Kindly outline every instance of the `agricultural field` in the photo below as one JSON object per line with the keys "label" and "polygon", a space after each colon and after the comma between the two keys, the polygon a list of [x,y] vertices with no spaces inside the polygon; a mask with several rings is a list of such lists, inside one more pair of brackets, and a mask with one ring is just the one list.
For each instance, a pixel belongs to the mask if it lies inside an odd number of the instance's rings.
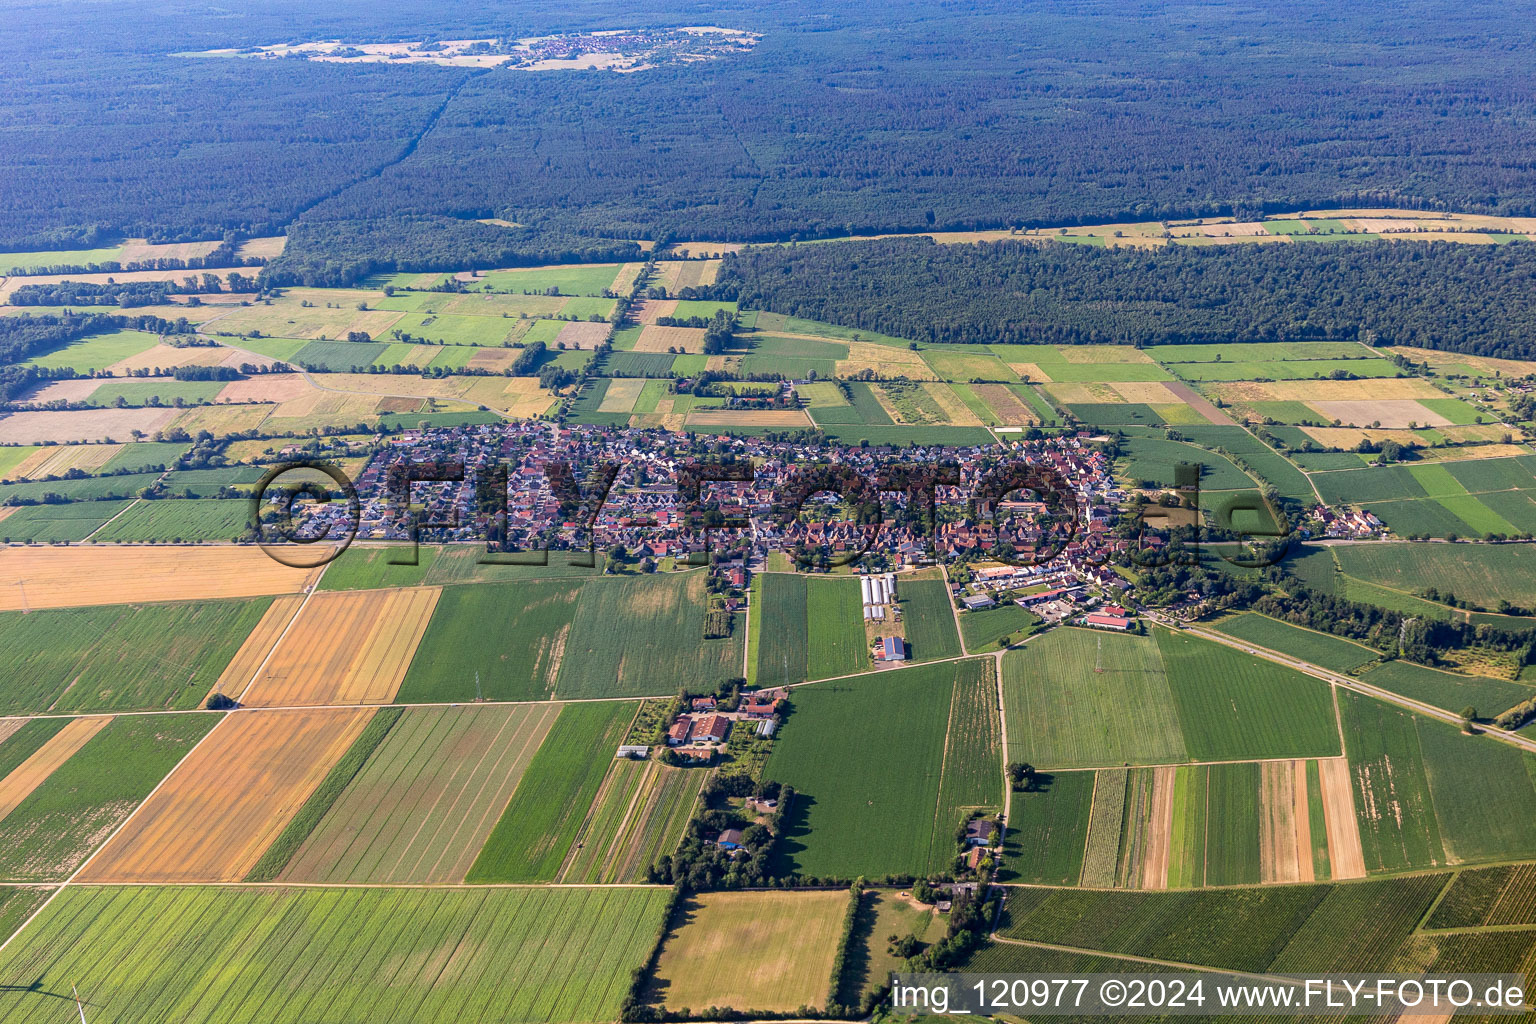
{"label": "agricultural field", "polygon": [[1183,761],[1189,757],[1156,640],[1149,637],[1110,635],[1073,628],[1060,628],[1003,657],[1003,687],[1010,757],[1046,770],[1132,763],[1165,763]]}
{"label": "agricultural field", "polygon": [[[1193,892],[1131,893],[1058,890],[1039,895],[1008,916],[1003,932],[1008,938],[1243,971],[1283,973],[1388,970],[1401,950],[1414,940],[1415,927],[1447,882],[1445,874],[1346,884],[1319,884]],[[1108,970],[1126,970],[1122,960]]]}
{"label": "agricultural field", "polygon": [[1326,684],[1302,673],[1212,642],[1158,628],[1156,641],[1190,757],[1195,760],[1328,756],[1341,754],[1330,689]]}
{"label": "agricultural field", "polygon": [[91,539],[100,542],[141,542],[148,541],[173,543],[240,540],[250,531],[250,503],[241,499],[161,499],[139,501],[106,524]]}
{"label": "agricultural field", "polygon": [[758,633],[755,664],[756,682],[763,686],[848,675],[869,669],[870,665],[858,580],[849,578],[817,579],[790,573],[766,573],[758,576],[752,630]]}
{"label": "agricultural field", "polygon": [[424,587],[397,590],[329,592],[311,596],[239,700],[246,705],[260,707],[337,704],[388,703],[394,699],[438,601],[439,588]]}
{"label": "agricultural field", "polygon": [[[540,700],[552,697],[584,584],[578,581],[546,581],[515,584],[504,583],[443,587],[434,612],[409,663],[399,690],[399,699],[408,702],[467,700],[482,696],[494,700]],[[483,630],[486,622],[502,623],[493,641],[488,643]],[[388,576],[413,571],[413,567],[389,567],[374,559]],[[421,572],[430,572],[432,564],[424,547]]]}
{"label": "agricultural field", "polygon": [[[842,877],[910,873],[947,868],[955,851],[945,845],[961,821],[953,812],[963,801],[1001,799],[1000,751],[987,738],[984,710],[966,693],[980,693],[991,662],[973,659],[874,674],[794,691],[792,714],[776,740],[764,776],[796,787],[796,802],[788,813],[788,834],[774,849],[784,868],[806,874]],[[984,777],[993,770],[998,785],[989,788]],[[954,742],[962,733],[967,732],[964,745]]]}
{"label": "agricultural field", "polygon": [[887,983],[890,972],[903,970],[905,961],[889,952],[889,936],[912,936],[920,942],[932,942],[942,937],[942,920],[932,907],[918,902],[906,894],[888,890],[867,890],[863,895],[856,923],[847,952],[838,1003],[857,1006],[868,992]]}
{"label": "agricultural field", "polygon": [[1528,545],[1498,545],[1374,544],[1341,546],[1332,550],[1344,574],[1375,585],[1412,594],[1432,586],[1439,592],[1492,610],[1503,600],[1523,608],[1536,607],[1536,547]]}
{"label": "agricultural field", "polygon": [[1388,691],[1458,714],[1466,707],[1473,707],[1481,718],[1493,718],[1503,711],[1536,695],[1536,687],[1507,680],[1442,671],[1396,659],[1371,668],[1360,676],[1361,681]]}
{"label": "agricultural field", "polygon": [[[1428,867],[1533,856],[1536,851],[1536,785],[1519,750],[1487,738],[1466,736],[1448,723],[1431,720],[1358,694],[1339,694],[1367,868],[1373,871]],[[1478,800],[1465,798],[1470,791],[1479,794]]]}
{"label": "agricultural field", "polygon": [[1295,626],[1256,613],[1245,613],[1219,622],[1214,628],[1229,636],[1339,672],[1350,672],[1380,658],[1379,652],[1340,638]]}
{"label": "agricultural field", "polygon": [[1536,925],[1536,864],[1522,864],[1461,871],[1457,875],[1425,924],[1429,929],[1469,928],[1508,925]]}
{"label": "agricultural field", "polygon": [[156,335],[134,330],[123,330],[104,334],[94,335],[72,342],[51,352],[32,357],[24,364],[49,369],[72,369],[85,373],[102,370],[153,347],[160,341]]}
{"label": "agricultural field", "polygon": [[86,547],[47,549],[17,549],[6,551],[7,568],[25,583],[21,586],[0,588],[0,611],[165,601],[187,601],[297,593],[312,584],[320,570],[295,568],[279,563],[256,547],[165,548]]}
{"label": "agricultural field", "polygon": [[7,684],[0,694],[0,713],[25,713],[142,710],[181,710],[199,707],[244,640],[267,611],[268,598],[151,605],[124,605],[0,613],[0,645],[7,653]]}
{"label": "agricultural field", "polygon": [[277,880],[311,882],[461,882],[561,710],[557,704],[409,708],[403,713],[286,865]]}
{"label": "agricultural field", "polygon": [[1033,789],[1013,794],[1011,806],[1012,813],[1004,843],[1005,860],[999,875],[1000,881],[1063,885],[1077,885],[1081,876],[1090,810],[1093,803],[1095,775],[1093,771],[1067,771],[1041,774]]}
{"label": "agricultural field", "polygon": [[962,654],[947,586],[941,578],[914,578],[898,576],[898,593],[906,639],[910,647],[910,657],[915,661],[921,661],[957,657]]}
{"label": "agricultural field", "polygon": [[826,1002],[830,975],[850,897],[844,890],[813,892],[713,892],[685,897],[666,934],[647,996],[650,1003],[672,1012],[718,1005],[744,1012],[787,1014],[801,1007],[821,1008]]}
{"label": "agricultural field", "polygon": [[267,847],[368,723],[372,710],[266,710],[229,714],[174,772],[83,872],[80,879],[101,882],[165,882],[238,881],[246,875]]}
{"label": "agricultural field", "polygon": [[662,927],[668,892],[661,888],[309,889],[108,886],[71,888],[54,900],[28,931],[28,942],[11,945],[0,957],[0,1021],[33,1022],[61,1008],[55,993],[76,986],[100,1019],[139,1020],[147,1014],[169,1013],[182,1022],[270,1022],[279,1013],[305,1006],[328,1020],[363,1021],[408,1004],[412,1022],[440,1024],[479,1019],[535,1024],[555,1020],[584,1024],[616,1020],[633,971],[644,965]]}
{"label": "agricultural field", "polygon": [[582,830],[580,840],[570,853],[557,879],[562,882],[644,882],[647,867],[676,851],[708,775],[704,770],[665,766],[650,760],[641,761],[614,759]]}
{"label": "agricultural field", "polygon": [[0,506],[0,542],[40,543],[75,542],[89,538],[105,524],[133,504],[134,499],[123,499],[26,506]]}
{"label": "agricultural field", "polygon": [[1016,642],[1029,634],[1041,621],[1036,615],[1011,602],[980,611],[968,611],[960,615],[960,627],[967,650],[976,653],[995,648],[1000,640]]}
{"label": "agricultural field", "polygon": [[545,882],[554,881],[579,835],[618,747],[622,743],[639,705],[633,702],[610,701],[566,704],[524,772],[523,778],[467,874],[469,882]]}
{"label": "agricultural field", "polygon": [[[736,623],[730,639],[703,640],[706,582],[702,572],[695,571],[597,580],[583,586],[556,679],[556,694],[562,699],[626,696],[652,696],[675,692],[680,678],[707,687],[741,675],[744,653],[741,622]],[[627,624],[623,632],[611,628],[616,621]]]}
{"label": "agricultural field", "polygon": [[133,715],[114,718],[43,779],[0,822],[0,879],[23,882],[60,881],[78,869],[217,722],[217,714]]}

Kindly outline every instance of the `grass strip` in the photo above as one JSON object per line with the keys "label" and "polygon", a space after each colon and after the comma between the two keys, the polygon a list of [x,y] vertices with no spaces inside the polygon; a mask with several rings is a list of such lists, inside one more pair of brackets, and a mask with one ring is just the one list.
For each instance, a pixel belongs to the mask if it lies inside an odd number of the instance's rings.
{"label": "grass strip", "polygon": [[385,707],[377,711],[346,753],[334,766],[245,878],[245,882],[270,882],[275,880],[396,723],[404,711],[404,707]]}

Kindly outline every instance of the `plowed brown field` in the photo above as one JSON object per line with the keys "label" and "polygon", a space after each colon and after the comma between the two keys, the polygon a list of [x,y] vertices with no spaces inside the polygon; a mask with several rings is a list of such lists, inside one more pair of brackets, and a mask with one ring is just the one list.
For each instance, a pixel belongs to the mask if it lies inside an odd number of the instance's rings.
{"label": "plowed brown field", "polygon": [[241,699],[242,704],[265,707],[318,704],[386,703],[394,698],[441,593],[437,587],[392,590],[327,592],[313,595]]}
{"label": "plowed brown field", "polygon": [[280,710],[230,713],[178,767],[80,875],[82,882],[228,882],[242,879],[360,733],[374,711],[357,710]]}

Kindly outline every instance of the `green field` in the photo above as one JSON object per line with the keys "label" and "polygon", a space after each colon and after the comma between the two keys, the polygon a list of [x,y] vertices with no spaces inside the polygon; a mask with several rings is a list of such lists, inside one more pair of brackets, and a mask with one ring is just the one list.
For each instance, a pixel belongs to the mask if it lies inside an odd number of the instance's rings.
{"label": "green field", "polygon": [[1255,884],[1261,881],[1260,854],[1260,827],[1261,769],[1258,763],[1244,762],[1229,764],[1197,765],[1185,770],[1205,773],[1204,787],[1207,800],[1205,830],[1204,883],[1209,886]]}
{"label": "green field", "polygon": [[[810,678],[827,678],[853,674],[870,668],[869,648],[865,641],[859,580],[847,577],[819,580],[796,576],[795,580],[806,586],[806,622],[808,673]],[[774,626],[770,623],[767,636],[775,636]]]}
{"label": "green field", "polygon": [[751,645],[754,649],[753,665],[756,685],[767,686],[803,681],[808,678],[809,648],[807,610],[808,595],[805,578],[789,573],[762,573],[754,575],[751,611]]}
{"label": "green field", "polygon": [[1000,639],[1009,638],[1011,642],[1016,642],[1029,634],[1041,621],[1037,616],[1014,603],[1009,602],[990,609],[963,612],[960,617],[960,624],[966,647],[971,652],[978,653],[995,648]]}
{"label": "green field", "polygon": [[1357,694],[1339,694],[1367,869],[1396,870],[1536,855],[1536,781],[1528,770],[1527,757],[1517,749],[1489,738],[1464,736],[1457,728]]}
{"label": "green field", "polygon": [[73,501],[91,501],[104,499],[133,497],[158,479],[158,472],[126,475],[21,482],[0,484],[0,503],[16,499],[43,501],[52,493]]}
{"label": "green field", "polygon": [[1379,652],[1345,640],[1299,627],[1255,613],[1245,613],[1219,622],[1214,628],[1227,635],[1339,672],[1349,672],[1379,658]]}
{"label": "green field", "polygon": [[[1000,753],[989,741],[972,695],[981,691],[989,662],[977,660],[916,667],[794,690],[792,713],[779,733],[763,776],[795,787],[797,794],[784,836],[773,853],[782,871],[840,878],[915,873],[947,868],[955,850],[950,842],[959,821],[952,811],[967,800],[1000,798]],[[970,721],[970,736],[950,735],[949,756],[945,754],[952,706],[958,707],[961,726]],[[988,788],[989,772],[997,783]]]}
{"label": "green field", "polygon": [[897,590],[902,612],[902,624],[912,660],[919,661],[956,657],[962,653],[947,586],[942,579],[912,579],[903,576],[897,578]]}
{"label": "green field", "polygon": [[1156,638],[1189,755],[1194,760],[1228,760],[1262,758],[1334,756],[1341,752],[1329,685],[1293,670],[1209,641],[1158,628]]}
{"label": "green field", "polygon": [[0,613],[0,647],[6,651],[6,685],[0,692],[0,712],[21,713],[189,709],[199,706],[271,601],[267,598],[248,600],[210,601],[157,605],[126,605]]}
{"label": "green field", "polygon": [[46,543],[81,541],[89,537],[104,524],[127,508],[136,499],[122,499],[25,506],[18,507],[0,521],[0,542],[23,542]]}
{"label": "green field", "polygon": [[1014,792],[1011,806],[1012,814],[1005,842],[1006,857],[998,879],[1004,881],[1065,885],[1076,885],[1081,875],[1090,808],[1093,801],[1095,772],[1071,771],[1045,775],[1031,792]]}
{"label": "green field", "polygon": [[152,381],[106,381],[96,388],[86,400],[91,406],[114,406],[120,397],[126,406],[173,405],[178,398],[188,404],[210,403],[227,384],[221,381],[185,381],[168,378],[159,378]]}
{"label": "green field", "polygon": [[1407,543],[1397,544],[1346,545],[1333,549],[1343,572],[1364,581],[1408,593],[1417,593],[1432,586],[1443,595],[1450,595],[1493,610],[1501,599],[1523,608],[1536,607],[1536,546],[1522,544],[1500,545],[1455,545]]}
{"label": "green field", "polygon": [[1480,676],[1470,676],[1440,671],[1401,660],[1392,660],[1370,669],[1361,675],[1362,681],[1381,688],[1458,714],[1468,706],[1475,708],[1481,718],[1490,718],[1536,694],[1536,688],[1516,682]]}
{"label": "green field", "polygon": [[601,295],[613,286],[623,264],[593,264],[595,265],[549,267],[524,270],[501,270],[482,273],[473,283],[480,286],[489,285],[493,290],[539,294],[584,295]]}
{"label": "green field", "polygon": [[278,1020],[377,1021],[400,1011],[417,1024],[488,1020],[534,1024],[615,1021],[634,970],[642,966],[658,938],[669,893],[663,889],[277,889],[88,887],[63,892],[28,929],[0,958],[0,1021],[63,1020],[74,1008],[66,994],[77,985],[94,1021],[162,1019],[175,1021],[266,1024]]}
{"label": "green field", "polygon": [[637,711],[635,702],[611,701],[567,704],[525,770],[521,782],[466,876],[469,882],[553,882],[581,828],[615,753]]}
{"label": "green field", "polygon": [[1115,635],[1074,628],[1060,628],[1003,657],[1003,683],[1010,757],[1045,769],[1116,765],[1128,763],[1169,763],[1187,760],[1185,743],[1156,641],[1149,637]]}
{"label": "green field", "polygon": [[30,757],[70,721],[65,718],[34,718],[24,723],[14,732],[0,743],[0,779],[4,778]]}
{"label": "green field", "polygon": [[[1009,911],[1002,934],[1011,938],[1251,972],[1383,971],[1447,881],[1445,874],[1389,880],[1335,885],[1321,884],[1166,893],[1091,892],[1066,890],[1036,891]],[[1121,960],[1115,970],[1132,969]]]}
{"label": "green field", "polygon": [[278,875],[280,881],[442,883],[461,882],[500,812],[505,807],[561,708],[553,704],[407,708]]}
{"label": "green field", "polygon": [[1210,490],[1248,489],[1255,486],[1251,478],[1225,457],[1192,444],[1152,437],[1130,436],[1124,439],[1121,446],[1126,458],[1120,466],[1120,475],[1131,481],[1154,481],[1167,487],[1175,483],[1175,465],[1179,463],[1193,463],[1201,466],[1200,486]]}
{"label": "green field", "polygon": [[102,466],[102,472],[115,472],[125,470],[135,472],[172,466],[191,446],[186,442],[129,442]]}
{"label": "green field", "polygon": [[[543,700],[552,695],[565,652],[569,649],[573,620],[584,585],[576,580],[444,587],[397,697],[407,703],[469,700],[481,696],[493,700]],[[365,564],[392,573],[377,556]],[[423,572],[433,564],[423,557]],[[493,633],[486,634],[489,623],[497,624]]]}
{"label": "green field", "polygon": [[1428,929],[1467,928],[1506,925],[1536,925],[1536,864],[1521,864],[1464,871],[1459,873],[1425,924]]}
{"label": "green field", "polygon": [[652,761],[614,760],[583,830],[580,845],[571,855],[559,880],[563,882],[644,882],[647,867],[677,850],[708,774],[705,770],[664,766]]}
{"label": "green field", "polygon": [[[728,679],[741,677],[744,658],[743,623],[736,621],[731,638],[703,640],[707,584],[703,572],[696,571],[599,579],[584,584],[560,662],[555,692],[562,699],[623,696],[652,696],[676,693],[681,681],[710,690]],[[625,623],[624,630],[613,629],[613,623]]]}
{"label": "green field", "polygon": [[114,719],[52,773],[0,822],[0,879],[27,882],[58,881],[71,875],[222,716],[211,713],[125,716]]}
{"label": "green field", "polygon": [[70,368],[84,372],[104,369],[113,364],[154,347],[159,340],[156,335],[139,331],[124,330],[87,337],[70,343],[61,348],[26,360],[25,365],[56,369]]}
{"label": "green field", "polygon": [[250,502],[244,499],[158,499],[140,501],[105,527],[92,539],[102,542],[156,541],[163,542],[238,540],[246,535],[250,521]]}

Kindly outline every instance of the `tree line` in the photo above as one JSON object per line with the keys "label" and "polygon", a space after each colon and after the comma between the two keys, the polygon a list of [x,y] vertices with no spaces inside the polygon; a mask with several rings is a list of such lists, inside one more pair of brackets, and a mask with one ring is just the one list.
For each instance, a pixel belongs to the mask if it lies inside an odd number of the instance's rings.
{"label": "tree line", "polygon": [[750,307],[931,343],[1134,344],[1355,340],[1374,345],[1405,345],[1516,358],[1536,358],[1536,243],[1476,246],[1444,242],[1379,242],[1104,249],[1057,243],[996,242],[945,245],[922,236],[832,244],[757,248],[726,259],[716,284],[697,294]]}

